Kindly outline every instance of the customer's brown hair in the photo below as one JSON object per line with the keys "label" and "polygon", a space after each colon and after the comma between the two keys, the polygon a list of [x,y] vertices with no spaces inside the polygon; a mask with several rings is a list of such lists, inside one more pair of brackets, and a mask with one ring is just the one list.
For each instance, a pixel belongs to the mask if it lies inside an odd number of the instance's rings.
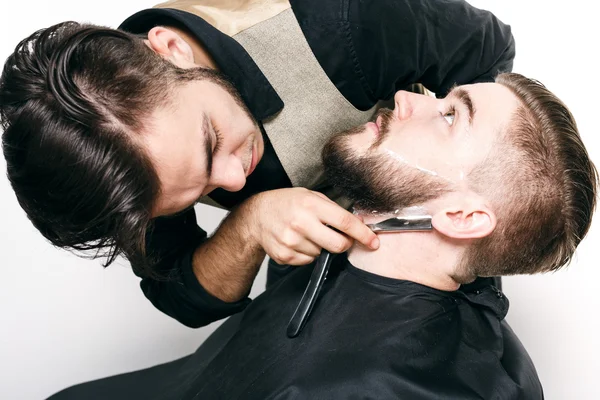
{"label": "customer's brown hair", "polygon": [[491,235],[475,242],[464,254],[459,270],[471,275],[487,276],[536,273],[556,270],[569,263],[576,248],[588,231],[595,206],[598,174],[580,137],[574,117],[563,103],[542,84],[518,74],[510,73],[498,75],[495,82],[509,88],[520,102],[520,106],[505,130],[496,149],[481,167],[475,168],[469,177],[475,191],[482,192],[490,199],[497,215],[498,222],[495,230]]}

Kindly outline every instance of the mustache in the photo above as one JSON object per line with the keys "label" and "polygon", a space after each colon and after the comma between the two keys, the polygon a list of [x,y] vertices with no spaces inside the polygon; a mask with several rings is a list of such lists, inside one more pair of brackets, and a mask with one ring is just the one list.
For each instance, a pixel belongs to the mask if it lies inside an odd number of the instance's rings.
{"label": "mustache", "polygon": [[389,213],[395,210],[425,203],[438,197],[452,189],[444,180],[420,173],[411,167],[399,163],[383,154],[375,152],[359,156],[349,145],[345,136],[340,136],[329,142],[325,147],[323,153],[323,162],[328,180],[353,203],[355,208],[367,211],[376,210],[381,213]]}
{"label": "mustache", "polygon": [[381,117],[381,123],[379,127],[379,134],[377,138],[370,147],[370,149],[374,149],[378,147],[387,137],[390,131],[390,124],[394,117],[393,110],[386,108],[380,108],[374,115],[371,122],[374,122]]}

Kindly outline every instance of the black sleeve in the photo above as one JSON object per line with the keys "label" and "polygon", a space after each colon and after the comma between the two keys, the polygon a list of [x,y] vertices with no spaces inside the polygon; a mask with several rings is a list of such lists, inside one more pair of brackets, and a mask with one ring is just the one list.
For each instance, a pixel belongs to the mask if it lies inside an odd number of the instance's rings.
{"label": "black sleeve", "polygon": [[439,96],[444,96],[452,85],[492,81],[497,72],[511,72],[515,51],[514,40],[509,26],[504,24],[490,12],[474,8],[462,0],[290,0],[292,8],[310,47],[326,74],[344,97],[360,110],[367,110],[380,100],[388,100],[398,90],[404,89],[414,83],[421,83]]}
{"label": "black sleeve", "polygon": [[414,83],[421,83],[439,96],[444,96],[454,84],[462,84],[492,81],[499,72],[510,72],[515,54],[515,43],[509,26],[504,24],[490,12],[478,9],[461,0],[376,0],[370,1],[350,0],[348,18],[351,43],[356,55],[356,61],[373,99],[388,99],[394,92]]}
{"label": "black sleeve", "polygon": [[[193,271],[192,262],[193,253],[197,247],[207,239],[207,233],[197,225],[195,211],[192,209],[173,217],[157,218],[147,235],[147,252],[156,276],[142,276],[141,287],[143,292],[156,308],[187,326],[195,328],[203,326],[241,311],[250,303],[250,299],[246,298],[234,303],[227,303],[209,294],[199,283]],[[133,268],[137,275],[142,275],[139,269]]]}

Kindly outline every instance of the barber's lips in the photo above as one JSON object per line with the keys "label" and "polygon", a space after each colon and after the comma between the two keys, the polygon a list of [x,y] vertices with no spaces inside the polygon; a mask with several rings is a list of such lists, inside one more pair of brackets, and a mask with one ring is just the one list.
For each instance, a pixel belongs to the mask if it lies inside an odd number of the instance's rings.
{"label": "barber's lips", "polygon": [[257,146],[255,144],[252,148],[252,157],[250,166],[248,170],[248,176],[255,170],[256,166],[258,163]]}

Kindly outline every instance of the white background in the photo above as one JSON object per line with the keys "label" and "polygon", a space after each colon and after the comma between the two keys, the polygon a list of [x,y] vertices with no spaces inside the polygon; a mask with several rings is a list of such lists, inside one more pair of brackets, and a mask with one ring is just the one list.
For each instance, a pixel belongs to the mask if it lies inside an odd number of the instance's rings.
{"label": "white background", "polygon": [[[99,262],[82,260],[64,251],[55,249],[38,234],[20,209],[5,177],[5,164],[3,158],[0,164],[0,374],[0,399],[42,399],[67,386],[84,381],[133,370],[172,360],[191,353],[217,325],[197,330],[187,328],[156,311],[139,290],[138,281],[124,261],[104,271]],[[551,275],[505,278],[505,291],[512,302],[508,320],[527,348],[536,365],[548,400],[590,400],[599,398],[600,354],[599,344],[600,270],[598,263],[600,240],[600,223],[597,219],[586,241],[581,244],[575,262],[566,270]],[[585,1],[548,1],[479,0],[470,2],[475,6],[489,9],[512,27],[518,45],[514,70],[542,81],[569,105],[578,122],[583,139],[596,163],[600,164],[598,59],[599,38],[596,15]],[[37,29],[66,20],[96,23],[115,27],[133,12],[154,5],[152,0],[105,0],[98,2],[67,0],[2,1],[0,5],[0,58],[3,62],[19,41]],[[213,229],[223,214],[213,209],[197,207],[207,230]],[[254,287],[254,295],[264,288],[264,270]]]}

